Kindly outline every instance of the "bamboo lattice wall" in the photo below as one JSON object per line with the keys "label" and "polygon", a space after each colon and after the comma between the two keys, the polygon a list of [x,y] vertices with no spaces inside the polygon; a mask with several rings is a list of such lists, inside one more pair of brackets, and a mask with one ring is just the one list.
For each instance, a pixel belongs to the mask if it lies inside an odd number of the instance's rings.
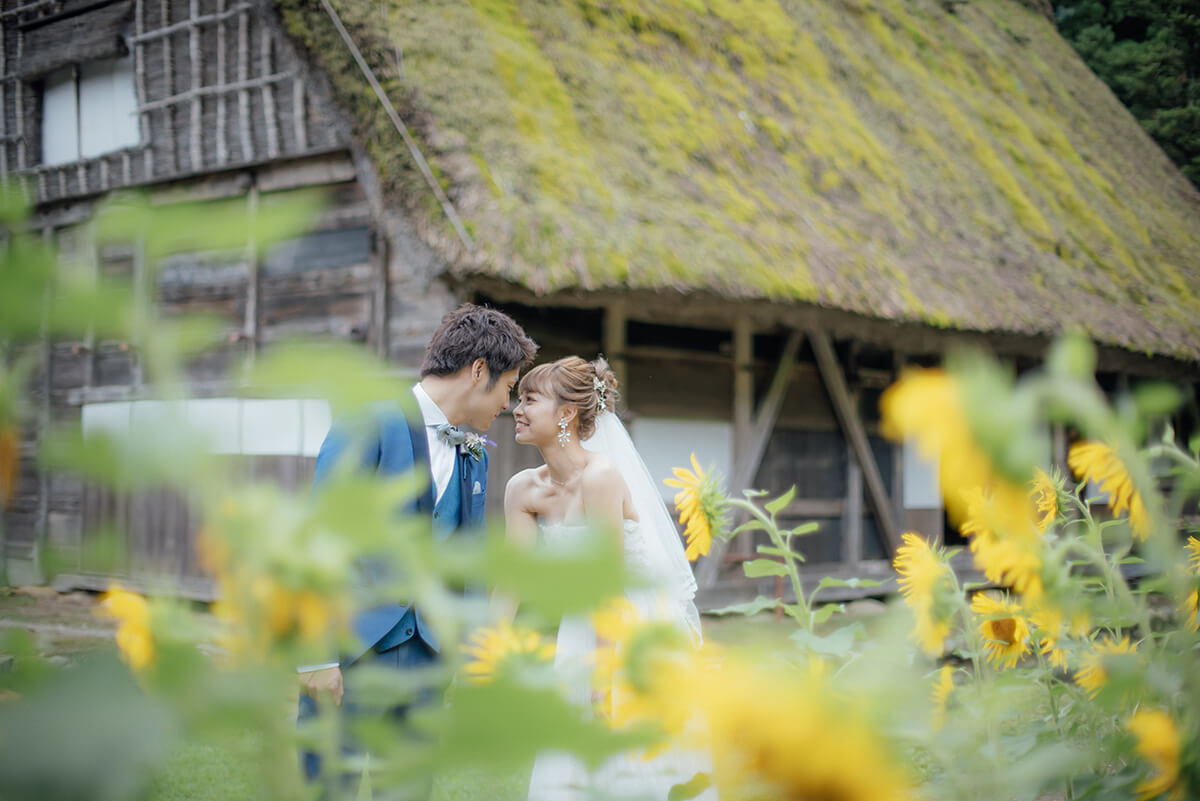
{"label": "bamboo lattice wall", "polygon": [[[110,190],[344,148],[350,137],[336,122],[336,115],[311,98],[304,65],[273,23],[269,4],[223,0],[0,0],[0,173],[6,182],[14,174],[28,183],[36,202],[43,203],[101,193]],[[30,41],[94,36],[86,28],[98,24],[120,25],[121,46],[133,57],[140,145],[61,166],[41,166],[41,87],[47,71],[70,65],[71,48],[57,57],[30,54]]]}

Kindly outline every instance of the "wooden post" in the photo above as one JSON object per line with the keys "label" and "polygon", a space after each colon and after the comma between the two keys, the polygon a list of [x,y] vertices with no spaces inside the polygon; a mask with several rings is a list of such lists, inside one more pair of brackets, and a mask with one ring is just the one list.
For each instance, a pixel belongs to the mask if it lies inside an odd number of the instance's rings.
{"label": "wooden post", "polygon": [[[202,56],[200,42],[199,15],[199,0],[190,0],[189,13],[189,56],[191,71],[191,89],[199,89],[203,83]],[[192,97],[190,105],[190,170],[199,172],[203,167],[202,130],[202,118],[203,98],[198,94]]]}
{"label": "wooden post", "polygon": [[[250,124],[249,90],[240,87],[238,95],[239,129],[241,148],[241,162],[251,161],[254,157],[254,150]],[[244,87],[249,79],[249,22],[247,12],[243,10],[238,14],[238,43],[237,82]]]}
{"label": "wooden post", "polygon": [[[904,471],[904,447],[902,442],[895,442],[891,444],[892,466],[892,499],[895,518],[900,526],[904,525],[904,500],[903,490],[905,478]],[[907,361],[905,355],[897,349],[893,354],[893,381],[898,380]]]}
{"label": "wooden post", "polygon": [[[216,161],[219,166],[227,163],[229,158],[227,136],[227,95],[223,90],[217,94],[216,123]],[[226,82],[226,41],[225,0],[218,0],[217,11],[218,18],[216,34],[217,88],[222,87]]]}
{"label": "wooden post", "polygon": [[297,151],[302,152],[308,149],[305,101],[305,83],[299,76],[293,80],[293,129]]}
{"label": "wooden post", "polygon": [[1061,423],[1055,423],[1052,427],[1052,465],[1057,467],[1065,473],[1069,473],[1069,468],[1067,462],[1067,448],[1065,428]]}
{"label": "wooden post", "polygon": [[[752,433],[754,409],[753,338],[753,325],[747,316],[739,316],[734,323],[733,336],[733,401],[734,443],[733,464],[738,464],[749,447]],[[753,545],[753,533],[739,535],[733,552],[743,555],[751,554]]]}
{"label": "wooden post", "polygon": [[[749,487],[761,463],[770,434],[773,430],[795,367],[795,362],[803,336],[799,330],[793,330],[790,334],[769,389],[757,416],[746,450],[735,465],[729,486],[730,494],[735,497],[740,497],[743,490]],[[727,546],[727,541],[719,540],[713,542],[710,552],[696,567],[697,582],[700,588],[711,587],[717,579]]]}
{"label": "wooden post", "polygon": [[822,378],[829,393],[844,434],[863,471],[866,486],[886,546],[892,556],[901,545],[898,529],[884,485],[856,408],[853,406],[828,335],[823,330],[811,328],[808,333]]}
{"label": "wooden post", "polygon": [[[848,454],[847,469],[847,493],[842,520],[842,545],[841,558],[845,564],[854,565],[863,559],[863,471],[853,451]],[[852,402],[857,409],[857,393],[853,393]]]}
{"label": "wooden post", "polygon": [[[175,141],[175,108],[167,105],[163,110],[167,135],[165,136],[169,169],[176,172],[179,168],[178,157]],[[165,85],[164,95],[169,96],[175,94],[174,83],[174,61],[170,35],[162,38],[163,70]],[[161,18],[164,25],[170,25],[170,0],[162,0],[160,5],[161,11]]]}
{"label": "wooden post", "polygon": [[[23,171],[26,167],[26,138],[23,134],[25,130],[24,109],[23,101],[25,92],[24,84],[18,80],[14,88],[15,114],[15,129],[18,133],[17,142],[17,169]],[[16,57],[19,62],[23,55],[23,32],[18,26],[16,37]]]}
{"label": "wooden post", "polygon": [[373,283],[373,299],[374,307],[373,332],[375,351],[384,360],[388,359],[390,344],[389,282],[389,257],[388,240],[382,231],[372,229],[371,235],[372,244],[370,258],[374,270]]}
{"label": "wooden post", "polygon": [[617,301],[605,306],[603,321],[603,345],[604,355],[617,378],[625,407],[629,408],[628,362],[626,354],[627,315],[624,303]]}
{"label": "wooden post", "polygon": [[[267,157],[272,158],[279,156],[279,124],[273,87],[270,82],[264,82],[261,89],[263,105],[263,111],[267,140]],[[261,77],[267,80],[272,74],[272,39],[270,29],[264,25],[261,30],[260,48],[261,56]]]}
{"label": "wooden post", "polygon": [[[0,183],[7,189],[9,177],[8,154],[7,97],[6,89],[8,78],[0,77]],[[5,43],[6,35],[4,26],[0,22],[0,76],[6,76],[8,72]],[[2,532],[0,532],[0,542],[2,542]],[[3,525],[2,520],[0,520],[0,529]],[[0,581],[4,573],[0,572]],[[1,572],[5,565],[0,565]]]}
{"label": "wooden post", "polygon": [[[153,151],[150,112],[140,110],[148,101],[146,77],[146,45],[139,40],[134,46],[135,68],[135,87],[139,108],[140,141],[144,148],[144,172],[143,179],[147,180],[153,177]],[[145,33],[145,0],[135,0],[135,34],[139,37]]]}

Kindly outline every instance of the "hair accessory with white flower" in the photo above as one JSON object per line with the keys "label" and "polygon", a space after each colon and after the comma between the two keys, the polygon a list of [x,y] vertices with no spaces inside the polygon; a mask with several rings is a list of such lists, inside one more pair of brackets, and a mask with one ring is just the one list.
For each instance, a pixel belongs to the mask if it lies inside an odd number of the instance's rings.
{"label": "hair accessory with white flower", "polygon": [[597,404],[600,411],[603,412],[607,411],[607,403],[606,399],[607,385],[597,376],[593,376],[593,387],[597,394]]}

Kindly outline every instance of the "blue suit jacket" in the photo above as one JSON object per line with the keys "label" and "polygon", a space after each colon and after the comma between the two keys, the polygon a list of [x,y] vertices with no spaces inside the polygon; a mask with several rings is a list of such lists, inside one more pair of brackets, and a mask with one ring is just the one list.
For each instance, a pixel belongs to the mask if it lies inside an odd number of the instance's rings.
{"label": "blue suit jacket", "polygon": [[[417,411],[409,421],[399,403],[372,405],[365,432],[350,433],[347,426],[336,422],[322,443],[315,466],[314,489],[327,479],[340,459],[347,457],[347,449],[357,441],[363,444],[359,457],[359,468],[380,476],[398,476],[415,469],[423,469],[428,480],[422,494],[407,504],[404,513],[432,516],[435,505],[424,422]],[[488,458],[485,450],[479,462],[468,456],[459,458],[458,475],[461,498],[460,516],[454,530],[483,527],[484,521]],[[352,629],[359,642],[356,651],[340,661],[346,667],[379,642],[400,623],[411,608],[411,603],[399,601],[359,611],[352,621]],[[414,608],[415,636],[419,636],[436,652],[438,645],[431,627],[423,621],[418,610]],[[360,580],[365,584],[372,582],[370,569],[362,571]]]}

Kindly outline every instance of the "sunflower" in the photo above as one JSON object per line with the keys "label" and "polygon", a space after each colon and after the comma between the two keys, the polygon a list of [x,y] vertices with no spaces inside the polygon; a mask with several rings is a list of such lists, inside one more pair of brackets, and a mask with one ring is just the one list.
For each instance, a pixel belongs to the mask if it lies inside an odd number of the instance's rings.
{"label": "sunflower", "polygon": [[996,499],[979,487],[974,487],[962,494],[966,516],[960,528],[969,538],[969,545],[976,567],[983,571],[988,579],[997,584],[1010,587],[1033,603],[1039,602],[1043,593],[1042,569],[1044,564],[1041,555],[1043,544],[1031,523],[999,533],[994,523],[1003,522]]}
{"label": "sunflower", "polygon": [[1185,618],[1185,623],[1189,631],[1195,632],[1200,631],[1200,591],[1193,589],[1188,596],[1180,608],[1180,612]]}
{"label": "sunflower", "polygon": [[1136,644],[1132,644],[1127,635],[1119,641],[1105,640],[1096,642],[1092,651],[1084,657],[1082,665],[1075,675],[1075,680],[1078,685],[1087,691],[1089,695],[1096,696],[1107,682],[1108,676],[1103,664],[1106,657],[1113,655],[1126,654],[1133,654],[1137,652]]}
{"label": "sunflower", "polygon": [[912,609],[915,618],[914,637],[928,654],[935,656],[942,654],[944,642],[950,631],[950,619],[953,613],[953,604],[947,602],[954,587],[953,575],[948,566],[933,548],[917,534],[910,532],[903,534],[903,544],[897,551],[893,566],[900,577],[898,583],[906,604]]}
{"label": "sunflower", "polygon": [[725,661],[718,670],[699,670],[688,675],[678,690],[696,701],[708,730],[705,744],[712,754],[713,774],[720,798],[730,801],[757,798],[804,799],[840,799],[844,801],[895,801],[912,798],[912,789],[902,764],[879,735],[879,728],[865,711],[836,691],[829,677],[819,669],[795,671],[742,659]]}
{"label": "sunflower", "polygon": [[144,597],[140,595],[126,590],[117,584],[112,584],[107,592],[101,599],[101,607],[105,613],[119,621],[115,638],[121,655],[134,671],[140,671],[151,663],[155,654],[154,644],[150,629],[150,609]]}
{"label": "sunflower", "polygon": [[685,525],[686,556],[689,561],[693,561],[709,552],[714,533],[720,533],[725,525],[726,505],[716,475],[702,470],[694,452],[690,455],[693,470],[677,467],[673,470],[675,478],[664,479],[664,484],[681,489],[674,498],[680,524]]}
{"label": "sunflower", "polygon": [[935,729],[941,729],[946,719],[946,711],[949,697],[954,687],[953,673],[954,669],[949,665],[943,665],[937,673],[937,677],[932,687],[931,696],[934,705],[933,716],[933,724]]}
{"label": "sunflower", "polygon": [[1071,447],[1068,457],[1068,465],[1081,480],[1094,483],[1108,496],[1111,509],[1115,516],[1127,511],[1134,536],[1138,539],[1143,539],[1148,535],[1150,523],[1142,497],[1135,487],[1124,462],[1110,446],[1097,442],[1079,442]]}
{"label": "sunflower", "polygon": [[1137,785],[1139,801],[1154,798],[1166,793],[1169,799],[1183,798],[1183,787],[1180,781],[1180,738],[1175,723],[1167,713],[1157,709],[1139,709],[1128,722],[1128,729],[1137,738],[1136,751],[1152,768],[1151,774]]}
{"label": "sunflower", "polygon": [[305,642],[317,642],[331,631],[339,620],[340,610],[330,599],[309,588],[294,589],[286,586],[273,576],[261,574],[250,580],[250,598],[262,615],[267,631],[273,638],[281,640],[295,635]]}
{"label": "sunflower", "polygon": [[997,527],[1003,530],[1023,526],[1032,516],[1029,500],[1023,489],[998,473],[985,453],[978,447],[968,419],[960,385],[954,377],[942,368],[907,369],[897,382],[887,389],[881,398],[882,428],[884,435],[893,440],[913,439],[924,458],[937,464],[941,491],[952,520],[957,523],[966,515],[962,491],[983,486],[996,501],[999,518]]}
{"label": "sunflower", "polygon": [[1034,479],[1031,483],[1031,492],[1036,510],[1040,516],[1036,519],[1035,524],[1039,533],[1044,533],[1057,518],[1059,513],[1058,490],[1056,482],[1040,468],[1035,468]]}
{"label": "sunflower", "polygon": [[1030,615],[1030,622],[1037,634],[1040,652],[1047,657],[1047,661],[1054,667],[1064,670],[1068,667],[1068,655],[1062,644],[1063,636],[1081,637],[1087,634],[1090,623],[1086,614],[1075,614],[1069,625],[1066,624],[1064,613],[1058,609],[1044,606]]}
{"label": "sunflower", "polygon": [[1013,668],[1022,656],[1029,652],[1030,627],[1019,605],[1013,602],[996,598],[983,592],[974,594],[971,605],[972,612],[984,619],[978,625],[979,634],[983,637],[988,661],[1001,669]]}
{"label": "sunflower", "polygon": [[[1187,628],[1194,632],[1200,630],[1200,592],[1194,587],[1178,610],[1184,616]],[[1188,566],[1193,574],[1200,574],[1200,539],[1190,535],[1185,545],[1185,549],[1188,555]]]}
{"label": "sunflower", "polygon": [[1188,567],[1195,573],[1200,574],[1200,540],[1195,536],[1189,536],[1185,546],[1188,556]]}
{"label": "sunflower", "polygon": [[513,627],[510,622],[500,622],[492,626],[479,628],[472,633],[464,650],[469,659],[464,671],[471,683],[482,684],[493,681],[500,671],[502,664],[507,660],[515,658],[530,658],[537,662],[549,662],[554,658],[555,647],[535,631]]}

